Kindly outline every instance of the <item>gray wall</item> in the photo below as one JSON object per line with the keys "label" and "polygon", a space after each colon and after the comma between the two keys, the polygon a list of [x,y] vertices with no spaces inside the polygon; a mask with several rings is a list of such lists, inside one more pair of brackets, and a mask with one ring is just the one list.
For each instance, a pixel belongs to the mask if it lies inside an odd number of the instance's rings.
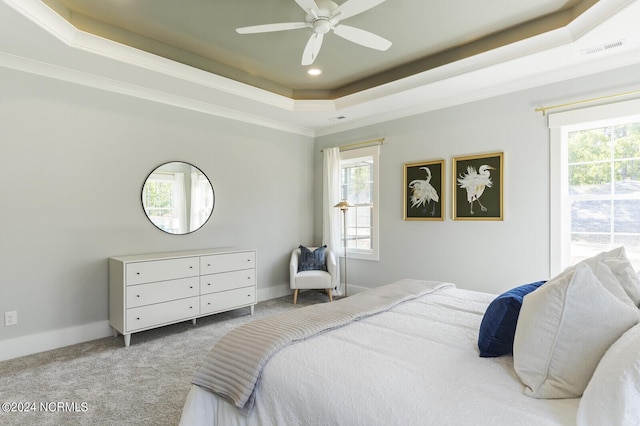
{"label": "gray wall", "polygon": [[[25,338],[31,343],[39,336],[107,321],[107,257],[115,255],[227,246],[256,248],[258,252],[258,288],[264,298],[287,290],[289,251],[299,244],[318,244],[321,239],[321,148],[385,136],[386,144],[381,148],[380,189],[380,262],[349,260],[350,285],[372,288],[405,277],[451,281],[464,288],[497,292],[518,284],[549,276],[549,143],[545,117],[532,111],[538,106],[635,89],[640,65],[571,81],[405,118],[314,139],[215,117],[20,72],[0,68],[0,178],[1,232],[0,243],[0,312],[18,311],[18,326],[0,327],[0,350]],[[216,192],[215,216],[199,232],[184,236],[170,236],[154,228],[144,216],[140,203],[140,188],[147,174],[159,164],[177,159],[195,164],[209,176]],[[505,151],[505,220],[501,222],[468,222],[450,220],[451,156],[498,151]],[[403,163],[438,158],[447,159],[446,221],[439,222],[408,222],[402,220]]]}
{"label": "gray wall", "polygon": [[[115,255],[232,246],[258,249],[258,295],[268,296],[288,288],[288,262],[291,249],[311,240],[313,207],[313,138],[254,126],[45,78],[0,68],[0,177],[1,232],[0,243],[0,315],[6,311],[18,311],[18,326],[0,327],[0,347],[3,340],[108,320],[107,257]],[[212,181],[216,196],[213,218],[198,232],[182,236],[168,235],[155,228],[144,215],[140,200],[142,184],[149,172],[161,163],[175,160],[186,161],[199,167]]]}
{"label": "gray wall", "polygon": [[[322,148],[385,137],[386,141],[380,150],[380,260],[376,262],[349,259],[349,286],[374,287],[404,278],[412,278],[449,281],[463,288],[497,293],[517,285],[549,277],[549,135],[546,117],[533,111],[536,107],[636,90],[640,66],[634,66],[618,70],[501,96],[322,137],[316,138],[315,161],[315,204],[321,206]],[[504,151],[505,164],[504,187],[504,221],[453,221],[451,212],[452,156]],[[440,222],[403,221],[403,163],[441,158],[446,160],[446,220]],[[314,226],[314,238],[319,243],[322,235],[322,219],[316,215]]]}

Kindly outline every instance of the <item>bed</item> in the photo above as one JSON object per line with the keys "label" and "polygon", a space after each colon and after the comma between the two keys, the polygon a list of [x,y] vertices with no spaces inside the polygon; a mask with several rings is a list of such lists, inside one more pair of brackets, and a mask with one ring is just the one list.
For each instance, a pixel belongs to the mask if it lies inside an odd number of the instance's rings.
{"label": "bed", "polygon": [[[300,319],[289,316],[298,311],[311,318],[333,318],[320,327],[293,332],[292,337],[268,348],[256,366],[242,364],[260,344],[261,336],[278,327],[267,318],[240,327],[222,338],[212,352],[229,337],[228,347],[238,352],[207,356],[199,368],[182,412],[181,425],[391,425],[546,425],[605,424],[640,424],[640,325],[636,326],[640,313],[636,305],[626,310],[612,301],[614,308],[624,311],[625,325],[618,330],[596,362],[597,370],[588,376],[601,381],[586,388],[583,397],[557,397],[531,396],[532,390],[540,391],[545,385],[535,387],[522,378],[530,373],[518,367],[512,355],[479,357],[479,331],[489,307],[498,300],[497,295],[461,289],[452,284],[428,281],[403,280],[329,303],[302,308],[276,317],[286,324],[283,329],[297,328]],[[587,273],[580,268],[559,281],[569,289]],[[253,369],[246,379],[254,385],[235,393],[235,377]],[[535,352],[540,345],[529,346],[516,340],[512,350]],[[215,368],[220,370],[221,389],[209,381]],[[234,337],[230,335],[242,327],[250,327]],[[554,289],[551,281],[540,288]],[[532,308],[550,316],[532,302]],[[572,314],[564,312],[563,321]],[[580,286],[580,293],[590,293]],[[523,304],[521,316],[526,314]]]}

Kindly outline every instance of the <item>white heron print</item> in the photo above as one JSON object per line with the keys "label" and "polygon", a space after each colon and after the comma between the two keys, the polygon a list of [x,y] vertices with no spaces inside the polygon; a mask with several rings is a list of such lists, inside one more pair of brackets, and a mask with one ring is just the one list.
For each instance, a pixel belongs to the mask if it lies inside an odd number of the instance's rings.
{"label": "white heron print", "polygon": [[[436,204],[439,200],[439,195],[435,188],[431,184],[432,174],[429,167],[420,167],[419,169],[425,171],[426,177],[424,180],[420,179],[415,179],[410,182],[408,186],[411,190],[411,195],[410,200],[412,208],[423,208],[423,210],[432,216],[435,216],[436,212]],[[431,213],[427,212],[427,210],[431,203]]]}
{"label": "white heron print", "polygon": [[480,199],[486,188],[492,188],[493,184],[491,177],[490,170],[495,170],[495,168],[486,164],[482,164],[477,171],[475,167],[471,166],[467,166],[467,173],[461,173],[457,179],[458,185],[462,188],[466,190],[467,200],[470,206],[470,214],[474,216],[473,203],[477,202],[482,212],[487,212],[487,208],[481,203]]}

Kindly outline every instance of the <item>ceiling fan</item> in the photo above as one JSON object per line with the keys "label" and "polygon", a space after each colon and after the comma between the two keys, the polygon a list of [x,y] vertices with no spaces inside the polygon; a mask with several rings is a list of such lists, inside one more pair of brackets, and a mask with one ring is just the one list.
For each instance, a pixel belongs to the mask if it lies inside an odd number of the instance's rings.
{"label": "ceiling fan", "polygon": [[337,35],[345,39],[369,48],[385,51],[391,46],[391,42],[373,33],[357,28],[341,24],[340,21],[361,13],[372,8],[386,0],[348,0],[339,6],[331,0],[294,0],[306,13],[305,21],[269,24],[237,28],[236,31],[241,34],[249,34],[290,30],[304,28],[312,28],[313,32],[306,45],[302,55],[301,66],[311,65],[318,56],[322,43],[324,35],[332,30]]}

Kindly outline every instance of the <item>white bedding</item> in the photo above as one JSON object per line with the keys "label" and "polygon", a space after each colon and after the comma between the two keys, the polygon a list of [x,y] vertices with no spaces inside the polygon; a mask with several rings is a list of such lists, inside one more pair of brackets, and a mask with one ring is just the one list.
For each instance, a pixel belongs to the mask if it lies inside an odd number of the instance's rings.
{"label": "white bedding", "polygon": [[451,288],[404,303],[388,311],[287,347],[274,356],[264,369],[254,411],[250,417],[244,417],[233,405],[194,385],[186,401],[181,420],[181,425],[393,425],[575,425],[579,399],[534,399],[523,394],[523,387],[514,370],[512,357],[479,358],[477,344],[478,330],[484,311],[495,295]]}

